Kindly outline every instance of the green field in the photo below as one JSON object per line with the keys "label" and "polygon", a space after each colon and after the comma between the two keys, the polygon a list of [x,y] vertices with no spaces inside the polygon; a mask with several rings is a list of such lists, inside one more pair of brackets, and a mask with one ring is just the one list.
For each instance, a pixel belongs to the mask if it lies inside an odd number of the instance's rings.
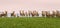
{"label": "green field", "polygon": [[50,17],[52,18],[39,17],[21,17],[15,18],[17,17],[13,18],[9,18],[5,17],[4,18],[0,18],[0,28],[60,28],[60,18],[58,17],[54,18]]}

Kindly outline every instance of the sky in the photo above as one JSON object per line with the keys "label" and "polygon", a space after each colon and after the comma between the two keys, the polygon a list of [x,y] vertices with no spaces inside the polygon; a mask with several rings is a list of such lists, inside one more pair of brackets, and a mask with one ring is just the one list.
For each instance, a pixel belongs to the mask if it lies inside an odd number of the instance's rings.
{"label": "sky", "polygon": [[9,12],[15,11],[18,12],[20,10],[26,10],[24,11],[29,10],[35,10],[39,11],[44,10],[51,10],[49,11],[56,10],[60,10],[60,0],[0,0],[0,11],[4,11],[7,10]]}

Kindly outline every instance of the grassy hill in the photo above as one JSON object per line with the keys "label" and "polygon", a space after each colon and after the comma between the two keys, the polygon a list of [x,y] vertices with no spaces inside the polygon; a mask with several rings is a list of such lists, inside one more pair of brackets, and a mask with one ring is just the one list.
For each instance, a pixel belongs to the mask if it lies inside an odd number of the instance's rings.
{"label": "grassy hill", "polygon": [[15,18],[17,17],[10,18],[4,17],[5,18],[0,18],[0,28],[60,28],[60,18],[56,17],[57,18],[52,17],[54,18],[51,17],[51,18],[46,17],[48,18],[42,17],[19,17]]}

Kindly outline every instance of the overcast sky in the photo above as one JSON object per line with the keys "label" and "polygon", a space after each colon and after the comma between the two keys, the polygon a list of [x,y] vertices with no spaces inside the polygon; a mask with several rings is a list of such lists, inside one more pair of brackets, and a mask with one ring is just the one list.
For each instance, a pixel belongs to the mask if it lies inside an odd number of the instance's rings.
{"label": "overcast sky", "polygon": [[60,10],[60,0],[0,0],[0,11],[3,10],[3,11],[6,10],[11,11],[16,10],[14,11],[23,10],[57,10],[55,9]]}

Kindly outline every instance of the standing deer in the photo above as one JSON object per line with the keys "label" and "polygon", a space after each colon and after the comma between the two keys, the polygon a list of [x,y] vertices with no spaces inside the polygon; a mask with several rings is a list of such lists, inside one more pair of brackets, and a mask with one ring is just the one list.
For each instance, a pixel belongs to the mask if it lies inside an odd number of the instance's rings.
{"label": "standing deer", "polygon": [[15,17],[17,15],[13,14],[16,12],[14,11],[11,13],[12,14],[10,15]]}
{"label": "standing deer", "polygon": [[51,11],[53,12],[52,16],[55,17],[57,16],[57,11]]}
{"label": "standing deer", "polygon": [[31,13],[33,17],[34,16],[39,16],[38,12],[36,10]]}
{"label": "standing deer", "polygon": [[56,16],[59,17],[60,17],[60,11],[57,10],[56,12],[57,12]]}
{"label": "standing deer", "polygon": [[4,16],[5,18],[7,15],[7,11],[5,11],[5,14],[3,11],[1,15],[0,13],[0,17]]}
{"label": "standing deer", "polygon": [[24,11],[23,9],[21,12],[20,10],[20,15],[23,16],[25,16]]}
{"label": "standing deer", "polygon": [[49,17],[50,17],[50,11],[46,11],[46,16]]}
{"label": "standing deer", "polygon": [[56,14],[52,11],[50,11],[50,15],[48,16],[53,17],[55,16],[52,14]]}
{"label": "standing deer", "polygon": [[25,12],[25,16],[28,16],[28,14],[29,13]]}
{"label": "standing deer", "polygon": [[46,17],[46,11],[42,11],[42,16],[45,17]]}

